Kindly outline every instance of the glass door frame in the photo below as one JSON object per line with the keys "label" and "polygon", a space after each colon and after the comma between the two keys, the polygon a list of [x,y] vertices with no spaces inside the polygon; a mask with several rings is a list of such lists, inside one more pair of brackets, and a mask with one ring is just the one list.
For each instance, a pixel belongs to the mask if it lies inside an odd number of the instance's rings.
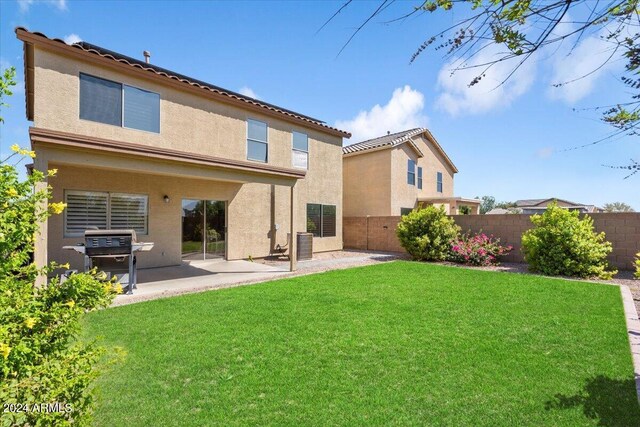
{"label": "glass door frame", "polygon": [[[228,235],[227,231],[228,227],[228,218],[227,214],[228,210],[228,202],[223,200],[217,200],[193,198],[183,197],[185,198],[181,198],[181,223],[180,227],[181,231],[180,236],[181,259],[184,261],[189,260],[201,260],[222,259],[227,260],[228,258],[227,254],[228,248]],[[183,208],[185,201],[197,202],[202,202],[202,223],[203,227],[201,232],[202,236],[202,258],[194,259],[184,259],[183,256],[184,231],[183,216],[184,215]],[[220,257],[216,256],[207,257],[207,231],[206,227],[207,223],[207,202],[219,202],[223,204],[224,224],[224,250]]]}

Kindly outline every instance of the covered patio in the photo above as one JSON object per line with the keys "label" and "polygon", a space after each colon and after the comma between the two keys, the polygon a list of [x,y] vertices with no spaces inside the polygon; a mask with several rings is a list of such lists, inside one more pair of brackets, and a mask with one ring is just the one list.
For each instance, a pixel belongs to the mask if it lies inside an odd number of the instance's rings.
{"label": "covered patio", "polygon": [[[139,241],[154,242],[153,250],[138,256],[139,282],[154,280],[144,269],[159,267],[168,269],[163,274],[190,269],[196,274],[204,268],[189,261],[183,264],[185,257],[185,244],[182,240],[181,220],[185,217],[184,202],[192,200],[217,200],[223,215],[219,226],[222,244],[213,255],[226,260],[240,260],[252,256],[265,256],[274,242],[282,244],[287,235],[295,236],[297,205],[295,186],[298,180],[304,178],[306,172],[282,167],[180,152],[172,149],[151,147],[36,128],[31,128],[30,133],[33,146],[37,153],[34,166],[37,170],[57,169],[58,173],[48,181],[53,188],[53,200],[66,202],[69,195],[82,192],[91,196],[95,194],[120,194],[125,193],[140,194],[144,201],[141,205],[145,210],[143,219],[139,219],[144,231],[137,231]],[[60,263],[70,262],[73,269],[82,269],[82,257],[64,250],[64,246],[78,244],[84,238],[79,231],[72,235],[67,215],[50,217],[42,228],[36,243],[35,260],[40,266],[52,261]],[[278,200],[279,205],[287,208],[278,213],[277,223],[282,225],[279,231],[274,218],[269,216],[270,203],[267,192],[255,190],[260,186],[286,188],[286,196]],[[288,242],[289,265],[287,271],[296,271],[296,241]],[[223,268],[218,259],[206,260],[217,269]],[[100,228],[128,228],[103,222]],[[92,217],[80,218],[88,224]]]}

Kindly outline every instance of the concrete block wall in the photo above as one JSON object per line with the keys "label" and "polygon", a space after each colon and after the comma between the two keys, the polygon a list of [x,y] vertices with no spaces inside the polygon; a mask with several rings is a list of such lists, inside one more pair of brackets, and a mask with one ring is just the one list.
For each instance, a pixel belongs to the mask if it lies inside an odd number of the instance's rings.
{"label": "concrete block wall", "polygon": [[[609,262],[619,269],[633,270],[633,262],[635,254],[640,252],[640,213],[599,213],[590,215],[594,220],[594,227],[599,232],[605,232],[607,241],[612,242],[613,250],[609,257]],[[344,248],[350,249],[404,252],[395,234],[395,230],[400,220],[400,216],[376,217],[348,217],[343,219],[344,233]],[[503,215],[456,215],[452,217],[463,231],[480,232],[499,238],[503,244],[513,246],[511,253],[502,260],[506,262],[524,262],[523,255],[521,249],[521,239],[522,233],[531,227],[530,215],[516,214],[507,214]]]}

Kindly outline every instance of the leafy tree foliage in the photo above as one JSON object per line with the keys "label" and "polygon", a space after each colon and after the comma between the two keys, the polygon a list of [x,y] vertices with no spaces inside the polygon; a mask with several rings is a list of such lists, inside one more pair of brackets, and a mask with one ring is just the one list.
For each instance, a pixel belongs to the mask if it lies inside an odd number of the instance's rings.
{"label": "leafy tree foliage", "polygon": [[[19,179],[15,164],[9,163],[22,156],[35,157],[35,152],[12,145],[12,154],[0,162],[0,403],[23,406],[1,413],[0,426],[52,426],[87,425],[90,421],[92,398],[88,388],[98,373],[96,366],[102,351],[95,343],[77,341],[76,336],[80,327],[80,319],[86,311],[108,306],[121,286],[105,279],[106,275],[96,273],[71,275],[64,283],[55,278],[43,285],[36,285],[36,279],[64,266],[52,264],[40,269],[31,260],[40,225],[49,215],[61,213],[66,206],[62,203],[46,203],[51,197],[50,188],[37,185],[45,180],[45,174],[35,170],[23,182]],[[0,99],[9,94],[16,71],[12,69],[1,78]],[[55,176],[56,170],[50,170],[48,176]]]}
{"label": "leafy tree foliage", "polygon": [[607,212],[634,212],[634,209],[629,205],[623,202],[611,202],[613,203],[608,203],[603,206],[603,209]]}
{"label": "leafy tree foliage", "polygon": [[[442,13],[461,12],[462,17],[440,32],[432,32],[416,50],[409,61],[414,62],[426,51],[431,49],[444,52],[444,60],[458,58],[457,67],[452,72],[467,69],[478,70],[468,86],[477,85],[494,65],[508,61],[513,64],[512,70],[500,84],[504,83],[528,60],[536,53],[544,51],[552,55],[560,44],[566,40],[574,46],[587,35],[603,32],[601,36],[610,46],[609,56],[593,70],[578,79],[585,77],[596,71],[610,61],[624,60],[625,70],[620,80],[628,87],[629,98],[607,107],[602,117],[603,121],[613,126],[615,131],[609,137],[626,134],[638,136],[640,123],[640,34],[637,30],[640,26],[639,0],[466,0],[427,0],[416,3],[411,11],[386,23],[399,22],[413,15],[429,13]],[[341,52],[361,29],[375,17],[387,9],[393,1],[381,0],[379,6],[355,31],[342,48]],[[479,60],[480,54],[492,44],[505,48],[490,60]],[[640,171],[640,163],[633,160],[627,165],[607,167],[631,171],[625,179]],[[348,0],[323,26],[336,17],[352,0]],[[556,86],[570,85],[574,81],[558,82]],[[560,25],[570,16],[571,25]],[[591,145],[602,141],[597,141],[585,145]]]}

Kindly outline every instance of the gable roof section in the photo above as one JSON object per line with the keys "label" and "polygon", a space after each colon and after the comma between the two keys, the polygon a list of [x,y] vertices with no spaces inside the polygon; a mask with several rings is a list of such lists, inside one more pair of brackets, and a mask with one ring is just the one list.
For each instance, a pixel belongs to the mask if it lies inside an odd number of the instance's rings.
{"label": "gable roof section", "polygon": [[546,202],[550,202],[555,200],[559,201],[576,206],[583,206],[581,204],[562,199],[556,198],[546,198],[544,199],[523,199],[515,201],[516,207],[536,207],[541,205]]}
{"label": "gable roof section", "polygon": [[459,172],[457,168],[429,130],[425,128],[414,128],[386,135],[343,147],[343,155],[346,156],[361,154],[371,151],[382,149],[393,148],[400,146],[401,144],[408,143],[415,150],[419,157],[425,156],[412,139],[417,136],[422,135],[433,144],[434,148],[440,153],[455,173]]}
{"label": "gable roof section", "polygon": [[[160,78],[163,83],[177,84],[181,89],[195,89],[201,94],[208,94],[220,101],[235,105],[240,108],[251,109],[286,120],[301,123],[305,125],[336,136],[350,138],[350,133],[330,126],[320,120],[268,103],[234,92],[203,81],[186,76],[161,67],[150,64],[86,42],[79,42],[69,46],[62,39],[48,37],[42,33],[30,31],[22,27],[17,27],[15,31],[18,39],[22,40],[25,44],[25,78],[26,94],[33,93],[33,89],[28,87],[32,78],[33,64],[29,65],[27,61],[32,61],[32,55],[28,55],[27,44],[36,44],[57,52],[100,63],[107,66],[116,67],[123,71],[135,72],[141,78]],[[32,108],[27,105],[27,115],[29,120],[33,120]],[[26,104],[30,102],[28,95]]]}

